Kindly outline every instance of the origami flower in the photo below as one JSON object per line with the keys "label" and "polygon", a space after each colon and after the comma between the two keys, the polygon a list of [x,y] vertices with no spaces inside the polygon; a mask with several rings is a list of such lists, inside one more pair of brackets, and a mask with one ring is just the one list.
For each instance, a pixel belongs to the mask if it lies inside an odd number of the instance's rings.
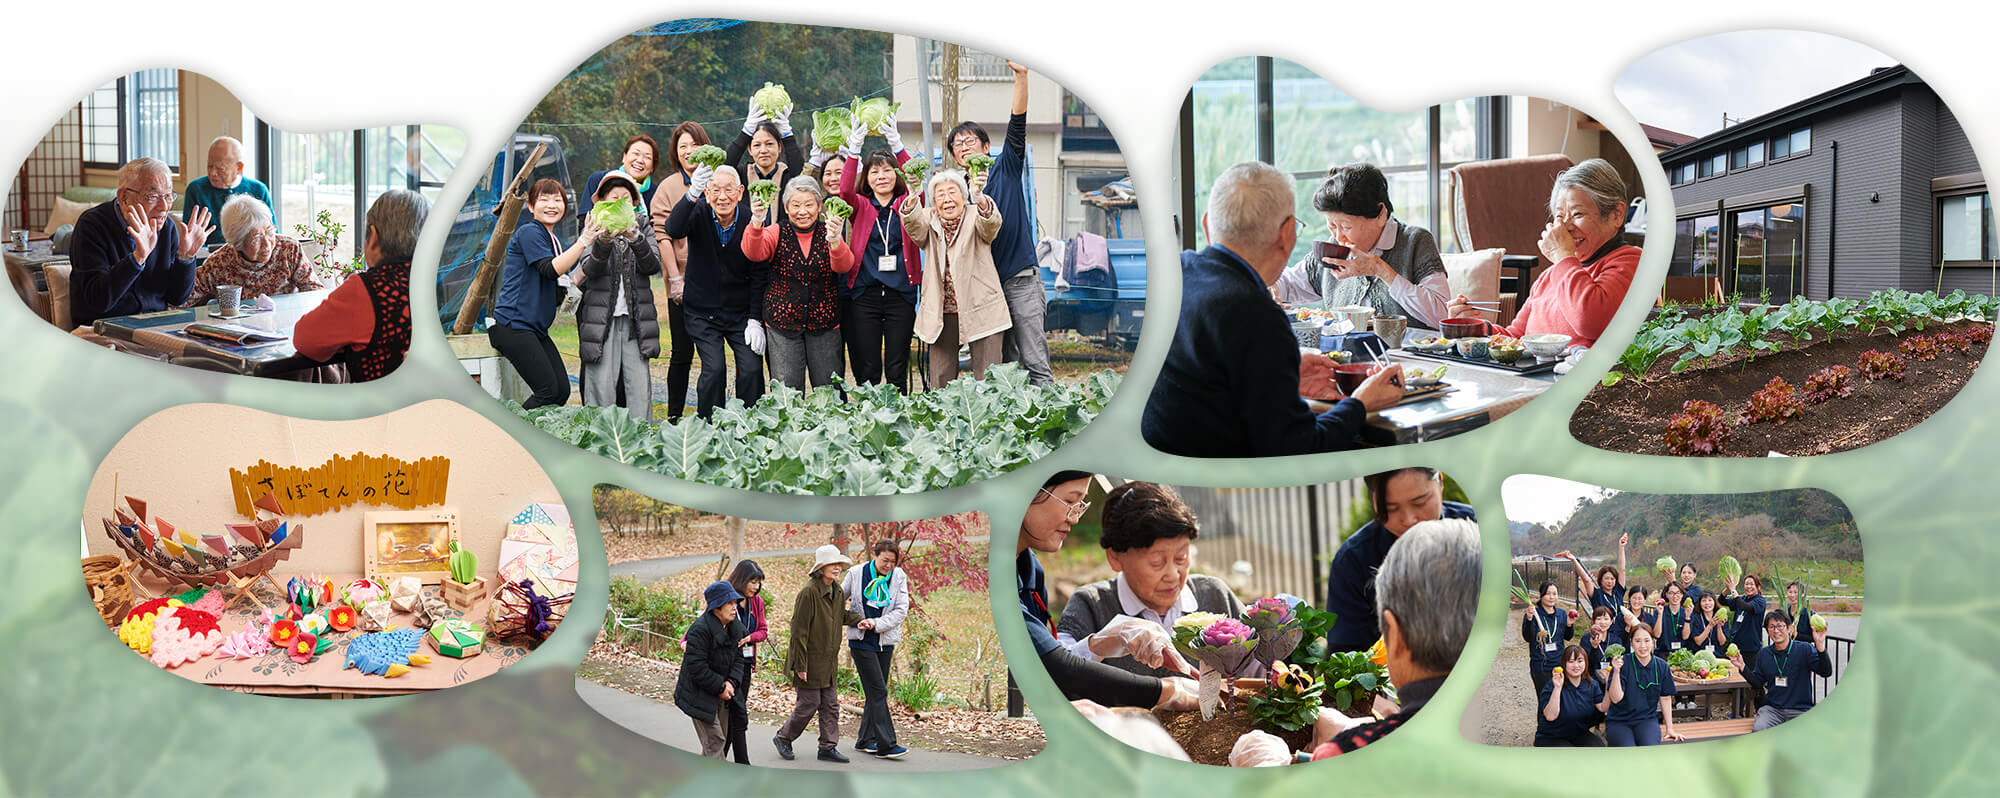
{"label": "origami flower", "polygon": [[230,634],[223,641],[217,652],[218,656],[228,659],[249,659],[261,656],[273,648],[267,632],[259,627],[253,627]]}
{"label": "origami flower", "polygon": [[354,628],[358,620],[358,615],[353,607],[342,604],[332,607],[326,614],[326,622],[335,631],[347,631]]}
{"label": "origami flower", "polygon": [[342,589],[342,601],[354,609],[360,609],[369,603],[387,597],[387,590],[382,584],[373,580],[364,578],[354,580]]}
{"label": "origami flower", "polygon": [[288,647],[290,657],[295,663],[304,664],[309,662],[317,652],[319,641],[313,634],[299,634]]}
{"label": "origami flower", "polygon": [[298,628],[302,634],[317,636],[323,635],[330,629],[326,614],[315,611],[308,614],[298,621]]}
{"label": "origami flower", "polygon": [[301,633],[296,623],[288,618],[279,618],[271,624],[267,638],[274,644],[280,646],[289,646]]}

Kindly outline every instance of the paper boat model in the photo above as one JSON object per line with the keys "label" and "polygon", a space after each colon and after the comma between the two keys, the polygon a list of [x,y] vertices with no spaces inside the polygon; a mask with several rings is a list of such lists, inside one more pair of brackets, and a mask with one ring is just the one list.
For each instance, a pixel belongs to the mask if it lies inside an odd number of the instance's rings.
{"label": "paper boat model", "polygon": [[304,525],[283,520],[283,508],[274,494],[267,494],[255,503],[257,510],[271,517],[255,519],[256,523],[224,525],[227,532],[196,535],[155,516],[153,526],[148,527],[144,521],[147,502],[125,495],[124,506],[113,507],[113,516],[102,520],[107,534],[125,556],[159,576],[191,586],[211,586],[265,575],[304,543]]}

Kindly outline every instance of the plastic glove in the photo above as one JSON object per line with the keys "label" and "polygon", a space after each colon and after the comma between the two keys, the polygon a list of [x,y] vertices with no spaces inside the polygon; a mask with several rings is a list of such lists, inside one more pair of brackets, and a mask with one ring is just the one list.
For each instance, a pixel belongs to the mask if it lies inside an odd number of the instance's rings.
{"label": "plastic glove", "polygon": [[897,128],[895,120],[891,119],[882,125],[882,134],[891,153],[903,151],[904,147],[900,134]]}
{"label": "plastic glove", "polygon": [[749,101],[747,114],[743,129],[745,135],[754,136],[755,132],[762,122],[767,121],[768,117],[753,98]]}
{"label": "plastic glove", "polygon": [[752,319],[747,321],[744,333],[746,342],[755,354],[762,356],[765,352],[766,339],[762,324],[758,320]]}
{"label": "plastic glove", "polygon": [[1282,766],[1292,763],[1294,756],[1288,745],[1275,735],[1259,730],[1254,730],[1239,737],[1228,755],[1227,764],[1233,767],[1255,767]]}
{"label": "plastic glove", "polygon": [[1339,734],[1369,721],[1373,719],[1352,718],[1334,709],[1322,707],[1314,723],[1311,746],[1315,749]]}
{"label": "plastic glove", "polygon": [[1172,638],[1160,624],[1128,615],[1119,615],[1090,637],[1090,649],[1101,659],[1130,656],[1148,667],[1157,668],[1164,667],[1177,672],[1192,673],[1193,669],[1172,647]]}
{"label": "plastic glove", "polygon": [[1158,710],[1193,711],[1199,709],[1199,685],[1194,680],[1183,677],[1167,677],[1161,679],[1162,689],[1160,701],[1152,708]]}
{"label": "plastic glove", "polygon": [[714,167],[703,164],[695,167],[689,178],[689,193],[699,196],[703,194],[714,173]]}
{"label": "plastic glove", "polygon": [[778,128],[779,132],[781,138],[792,135],[793,131],[789,118],[791,116],[794,105],[788,104],[780,110],[778,117],[772,120]]}
{"label": "plastic glove", "polygon": [[867,133],[865,127],[856,124],[851,131],[849,137],[843,145],[843,150],[849,154],[857,157],[861,155]]}

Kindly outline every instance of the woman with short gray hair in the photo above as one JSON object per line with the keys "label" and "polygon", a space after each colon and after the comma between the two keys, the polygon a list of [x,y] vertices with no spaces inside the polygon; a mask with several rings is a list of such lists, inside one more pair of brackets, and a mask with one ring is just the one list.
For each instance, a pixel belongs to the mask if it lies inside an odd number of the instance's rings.
{"label": "woman with short gray hair", "polygon": [[235,195],[224,203],[220,215],[220,228],[226,242],[196,269],[194,285],[187,303],[190,307],[216,297],[216,285],[240,285],[242,299],[293,293],[321,288],[296,239],[277,233],[269,208],[260,199],[247,195]]}
{"label": "woman with short gray hair", "polygon": [[[1561,172],[1552,188],[1549,207],[1553,220],[1545,226],[1539,245],[1542,256],[1552,264],[1533,283],[1528,299],[1509,326],[1489,325],[1494,333],[1513,337],[1549,333],[1569,336],[1571,347],[1592,346],[1615,315],[1635,275],[1642,249],[1621,243],[1627,208],[1625,183],[1608,161],[1592,158]],[[1449,307],[1453,317],[1478,317],[1463,294],[1456,296]]]}
{"label": "woman with short gray hair", "polygon": [[760,197],[751,196],[751,222],[741,247],[746,258],[753,263],[768,263],[771,272],[764,300],[764,325],[768,334],[768,355],[770,376],[795,390],[805,390],[809,385],[839,385],[844,375],[843,344],[840,328],[839,290],[836,275],[847,274],[853,267],[853,252],[843,242],[838,221],[823,219],[823,200],[818,179],[800,175],[786,182],[778,199],[783,217],[770,225],[763,224],[768,207]]}

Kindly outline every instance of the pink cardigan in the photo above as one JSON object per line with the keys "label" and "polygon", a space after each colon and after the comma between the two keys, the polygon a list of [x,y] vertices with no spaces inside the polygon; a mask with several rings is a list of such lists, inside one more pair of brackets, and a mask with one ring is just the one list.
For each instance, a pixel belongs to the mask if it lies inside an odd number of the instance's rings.
{"label": "pink cardigan", "polygon": [[1641,254],[1641,248],[1627,245],[1614,250],[1587,267],[1575,256],[1565,258],[1543,273],[1535,282],[1528,300],[1511,325],[1497,332],[1516,338],[1532,334],[1555,333],[1570,335],[1572,345],[1591,346],[1613,319],[1636,272]]}
{"label": "pink cardigan", "polygon": [[[853,254],[852,263],[859,264],[866,255],[867,246],[876,229],[877,211],[873,204],[857,192],[861,160],[848,155],[840,180],[840,197],[855,209],[848,243]],[[908,283],[914,287],[922,284],[921,249],[913,244],[907,232],[903,232],[902,250]],[[846,274],[844,288],[852,289],[861,269],[853,269]],[[895,153],[896,164],[900,167],[911,158],[906,149]],[[893,195],[889,208],[897,207],[911,190],[907,190]]]}

